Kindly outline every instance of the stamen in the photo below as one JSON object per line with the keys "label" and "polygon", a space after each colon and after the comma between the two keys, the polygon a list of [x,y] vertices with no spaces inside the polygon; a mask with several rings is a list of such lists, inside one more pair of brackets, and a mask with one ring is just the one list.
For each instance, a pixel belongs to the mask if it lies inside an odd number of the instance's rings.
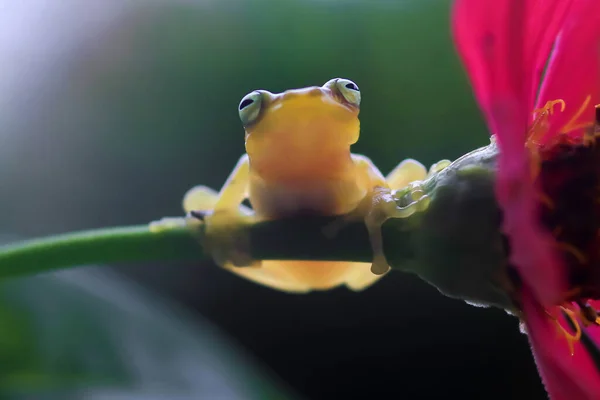
{"label": "stamen", "polygon": [[582,333],[581,328],[577,320],[574,312],[567,308],[560,306],[561,310],[564,312],[566,317],[568,318],[575,329],[575,335],[566,330],[555,317],[554,321],[560,329],[562,333],[567,341],[570,351],[571,356],[575,355],[574,354],[574,343],[580,340]]}
{"label": "stamen", "polygon": [[596,104],[598,105],[595,105],[595,122],[593,132],[594,139],[600,136],[600,104]]}
{"label": "stamen", "polygon": [[558,104],[560,104],[561,105],[560,112],[564,112],[566,105],[565,101],[562,99],[555,99],[557,100],[547,101],[543,107],[536,109],[535,108],[533,112],[535,116],[536,113],[544,113],[546,112],[551,114],[549,115],[552,115],[554,111],[554,106]]}
{"label": "stamen", "polygon": [[600,318],[597,311],[593,307],[588,304],[579,304],[581,310],[580,315],[582,319],[585,326],[588,326],[593,324],[597,324],[597,322]]}
{"label": "stamen", "polygon": [[526,146],[529,150],[530,156],[531,156],[530,163],[531,172],[531,177],[534,181],[538,177],[541,171],[541,157],[537,145],[534,145],[534,142],[527,141]]}
{"label": "stamen", "polygon": [[[558,226],[552,230],[552,235],[557,238],[561,235],[563,231],[563,227],[562,226]],[[599,236],[600,234],[600,229],[598,232]]]}
{"label": "stamen", "polygon": [[565,292],[564,298],[567,299],[571,299],[579,297],[580,293],[581,295],[582,289],[579,287],[575,287],[569,290],[570,291]]}
{"label": "stamen", "polygon": [[600,132],[596,132],[588,130],[584,133],[583,140],[583,145],[587,147],[591,147],[595,145],[597,137],[600,136]]}
{"label": "stamen", "polygon": [[555,205],[554,203],[549,196],[544,193],[538,193],[538,199],[550,209],[555,209]]}
{"label": "stamen", "polygon": [[548,101],[543,107],[533,110],[534,120],[529,129],[528,141],[535,143],[547,132],[549,116],[554,114],[554,106],[558,104],[560,105],[560,112],[564,112],[566,105],[565,101],[562,99],[555,99],[557,100]]}
{"label": "stamen", "polygon": [[582,264],[586,264],[588,260],[584,253],[576,247],[568,243],[564,242],[557,242],[558,247],[562,250],[572,255]]}
{"label": "stamen", "polygon": [[591,95],[588,95],[583,103],[578,110],[573,116],[565,125],[560,131],[560,132],[565,134],[575,130],[587,128],[591,127],[593,123],[576,123],[577,119],[579,119],[585,111],[589,104],[591,100]]}

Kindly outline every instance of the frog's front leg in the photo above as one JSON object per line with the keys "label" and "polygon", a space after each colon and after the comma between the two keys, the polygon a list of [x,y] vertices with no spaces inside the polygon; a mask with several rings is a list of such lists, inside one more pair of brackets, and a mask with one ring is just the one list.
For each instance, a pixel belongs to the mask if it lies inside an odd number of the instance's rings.
{"label": "frog's front leg", "polygon": [[[409,216],[418,209],[419,200],[428,200],[420,197],[420,182],[430,174],[435,173],[447,166],[450,161],[443,160],[433,165],[429,172],[424,165],[414,159],[405,159],[384,178],[378,169],[368,158],[361,156],[354,156],[355,163],[359,169],[362,180],[371,190],[359,207],[358,212],[363,214],[366,227],[368,231],[374,256],[371,269],[374,274],[380,275],[386,273],[390,268],[384,253],[381,226],[390,218],[404,218]],[[407,188],[415,195],[415,204],[411,204],[405,208],[398,207],[392,195],[392,190]]]}
{"label": "frog's front leg", "polygon": [[[427,171],[424,165],[413,159],[405,159],[385,177],[387,187],[380,185],[375,187],[369,201],[369,210],[365,218],[365,223],[369,233],[374,256],[373,264],[371,269],[374,274],[382,274],[388,271],[389,267],[383,248],[383,240],[381,230],[382,225],[390,218],[406,218],[427,205],[429,200],[421,186],[421,182],[429,176],[440,171],[450,164],[450,160],[442,160],[435,164]],[[404,207],[399,207],[393,197],[393,190],[406,189],[412,201]],[[363,159],[360,164],[366,171],[378,169],[367,159]]]}
{"label": "frog's front leg", "polygon": [[[369,188],[367,194],[355,212],[362,216],[368,232],[373,254],[373,258],[371,268],[371,272],[376,275],[381,275],[389,271],[390,268],[383,250],[383,239],[381,229],[382,225],[393,213],[395,207],[395,203],[391,196],[390,185],[379,170],[372,162],[369,158],[358,155],[352,155],[358,169],[359,181],[363,187]],[[392,184],[401,184],[401,180],[406,179],[407,174],[403,173],[408,167],[400,169],[397,167],[392,174]],[[412,170],[414,166],[413,163],[408,164],[404,163]]]}
{"label": "frog's front leg", "polygon": [[[221,266],[232,265],[239,267],[258,264],[250,256],[248,238],[244,227],[255,220],[254,215],[250,209],[241,204],[248,197],[249,176],[250,172],[248,155],[243,155],[218,194],[211,189],[204,186],[199,186],[191,189],[184,198],[183,205],[187,213],[194,211],[204,215],[203,221],[205,225],[202,239],[204,246],[211,255],[216,263]],[[195,222],[193,216],[187,216],[191,223]]]}
{"label": "frog's front leg", "polygon": [[332,237],[344,226],[352,221],[363,220],[367,228],[374,256],[371,267],[371,272],[377,275],[381,275],[385,273],[390,269],[383,251],[383,240],[381,230],[381,226],[387,219],[386,215],[390,213],[395,204],[391,198],[391,193],[385,178],[379,170],[370,159],[362,155],[352,154],[352,158],[357,169],[357,184],[359,188],[363,188],[367,191],[364,197],[353,211],[346,215],[338,219],[324,229],[324,235]]}

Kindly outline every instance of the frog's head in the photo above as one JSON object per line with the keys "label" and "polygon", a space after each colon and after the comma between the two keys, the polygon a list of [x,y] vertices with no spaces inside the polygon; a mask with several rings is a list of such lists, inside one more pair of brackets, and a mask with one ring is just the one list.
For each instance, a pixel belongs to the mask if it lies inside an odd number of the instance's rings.
{"label": "frog's head", "polygon": [[272,168],[277,162],[279,168],[286,163],[318,161],[336,154],[349,154],[350,145],[358,140],[360,125],[358,118],[360,101],[360,91],[355,83],[347,79],[335,78],[321,86],[290,90],[278,94],[274,94],[264,90],[256,90],[246,95],[239,104],[239,114],[246,133],[246,150],[251,160],[268,162]]}

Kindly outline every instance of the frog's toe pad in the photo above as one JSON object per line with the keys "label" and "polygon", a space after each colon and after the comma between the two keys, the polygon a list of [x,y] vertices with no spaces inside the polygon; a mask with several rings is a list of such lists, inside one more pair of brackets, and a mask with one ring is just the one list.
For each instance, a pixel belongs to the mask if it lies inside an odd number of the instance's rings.
{"label": "frog's toe pad", "polygon": [[163,218],[149,223],[148,227],[151,232],[158,233],[172,229],[184,227],[187,225],[185,219],[178,217],[165,217]]}
{"label": "frog's toe pad", "polygon": [[378,257],[376,256],[373,261],[372,265],[371,266],[371,272],[376,275],[382,275],[386,273],[390,270],[390,268],[385,257],[384,256]]}

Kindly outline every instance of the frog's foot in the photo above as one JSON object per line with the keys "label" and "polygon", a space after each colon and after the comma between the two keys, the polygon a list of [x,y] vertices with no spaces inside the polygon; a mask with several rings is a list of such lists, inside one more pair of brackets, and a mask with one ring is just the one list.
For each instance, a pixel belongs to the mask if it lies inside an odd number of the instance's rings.
{"label": "frog's foot", "polygon": [[[202,219],[213,210],[219,199],[219,193],[215,190],[209,187],[202,185],[198,185],[188,190],[184,196],[182,204],[183,208],[186,213],[194,213],[197,218]],[[239,206],[239,212],[243,215],[249,216],[253,214],[253,211],[248,207],[243,204]]]}
{"label": "frog's foot", "polygon": [[405,159],[396,166],[386,177],[386,181],[391,189],[400,189],[405,187],[415,181],[421,181],[427,177],[427,170],[423,164],[413,159]]}
{"label": "frog's foot", "polygon": [[158,233],[178,228],[183,228],[187,226],[185,218],[177,217],[164,217],[159,220],[154,221],[150,222],[149,226],[149,230],[154,233]]}
{"label": "frog's foot", "polygon": [[193,212],[207,212],[213,210],[218,200],[218,192],[212,188],[202,185],[198,185],[188,190],[185,194],[182,203],[183,208],[186,213]]}
{"label": "frog's foot", "polygon": [[452,162],[449,160],[445,159],[439,161],[431,166],[429,170],[427,175],[428,177],[441,171],[451,164]]}
{"label": "frog's foot", "polygon": [[222,266],[226,265],[240,267],[257,266],[261,264],[251,258],[249,248],[249,239],[246,227],[253,221],[252,210],[241,204],[237,210],[212,212],[219,198],[218,192],[206,186],[196,186],[189,190],[183,198],[183,208],[187,213],[186,222],[189,227],[200,233],[199,238],[204,248],[218,265]]}

